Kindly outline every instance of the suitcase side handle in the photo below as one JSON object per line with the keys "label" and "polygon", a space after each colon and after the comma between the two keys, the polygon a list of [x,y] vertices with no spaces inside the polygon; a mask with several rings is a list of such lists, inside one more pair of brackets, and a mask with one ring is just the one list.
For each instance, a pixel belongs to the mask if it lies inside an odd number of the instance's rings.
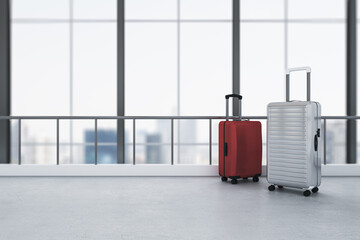
{"label": "suitcase side handle", "polygon": [[307,101],[310,101],[310,82],[311,68],[306,66],[307,67],[303,67],[291,68],[287,69],[286,74],[286,101],[289,102],[290,100],[290,74],[291,72],[300,71],[306,71],[307,73]]}
{"label": "suitcase side handle", "polygon": [[226,121],[229,121],[229,98],[231,97],[238,98],[239,100],[239,119],[241,122],[242,117],[242,113],[241,112],[242,108],[241,105],[242,101],[240,100],[242,100],[242,96],[238,94],[227,94],[229,95],[225,95],[226,103]]}

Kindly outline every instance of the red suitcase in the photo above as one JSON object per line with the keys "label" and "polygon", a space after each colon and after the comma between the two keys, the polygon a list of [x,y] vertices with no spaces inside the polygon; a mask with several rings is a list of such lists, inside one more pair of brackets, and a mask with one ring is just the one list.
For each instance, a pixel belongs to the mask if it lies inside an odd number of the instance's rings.
{"label": "red suitcase", "polygon": [[[254,182],[258,182],[261,174],[262,162],[262,142],[261,123],[258,121],[241,121],[241,102],[242,96],[235,94],[230,94],[225,96],[226,100],[226,121],[221,121],[219,124],[219,175],[222,176],[222,181],[226,181],[230,178],[232,184],[237,184],[237,179],[242,178],[246,179],[251,176]],[[228,108],[229,106],[228,102],[230,97],[235,97],[239,99],[239,104],[240,108],[239,115],[239,120],[233,121],[229,121],[229,112]]]}

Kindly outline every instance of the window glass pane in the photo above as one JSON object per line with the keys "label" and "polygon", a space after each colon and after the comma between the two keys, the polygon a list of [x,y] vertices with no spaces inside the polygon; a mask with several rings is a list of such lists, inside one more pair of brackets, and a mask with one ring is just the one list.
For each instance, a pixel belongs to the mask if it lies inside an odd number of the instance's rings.
{"label": "window glass pane", "polygon": [[180,66],[181,70],[180,89],[180,115],[191,115],[197,116],[202,115],[224,115],[225,109],[224,110],[225,103],[224,96],[231,92],[232,80],[232,72],[231,27],[231,23],[182,23],[181,28],[181,36],[180,45],[181,53],[180,57],[181,61]]}
{"label": "window glass pane", "polygon": [[117,0],[74,0],[74,18],[77,19],[109,19],[116,20],[117,18]]}
{"label": "window glass pane", "polygon": [[69,18],[69,0],[12,0],[11,4],[12,14],[12,18],[15,19],[21,18],[22,19],[65,19]]}
{"label": "window glass pane", "polygon": [[[100,143],[98,146],[98,160],[97,158],[98,164],[117,164],[117,144],[115,143],[104,144]],[[107,134],[106,132],[105,134]]]}
{"label": "window glass pane", "polygon": [[[170,164],[171,162],[171,120],[136,120],[136,164]],[[129,142],[132,144],[133,143],[132,138]]]}
{"label": "window glass pane", "polygon": [[[73,68],[73,115],[82,116],[92,115],[97,116],[113,116],[117,115],[117,51],[116,35],[117,35],[116,23],[74,23]],[[89,121],[73,121],[73,139],[76,144],[85,144],[85,146],[80,146],[73,148],[72,153],[73,158],[78,158],[76,163],[82,163],[93,164],[95,159],[94,140],[94,120]],[[116,134],[116,125],[112,124],[108,121],[98,121],[98,164],[117,163]],[[106,123],[110,129],[103,129]]]}
{"label": "window glass pane", "polygon": [[74,159],[71,159],[70,152],[71,149],[70,144],[70,133],[71,135],[70,128],[70,120],[60,120],[59,123],[59,158],[60,164],[68,164],[73,163]]}
{"label": "window glass pane", "polygon": [[125,19],[177,19],[177,0],[125,0]]}
{"label": "window glass pane", "polygon": [[212,165],[217,165],[218,163],[219,155],[218,151],[219,147],[218,145],[219,141],[219,123],[223,120],[212,120]]}
{"label": "window glass pane", "polygon": [[[126,91],[125,107],[126,115],[176,115],[176,109],[177,93],[176,88],[177,84],[176,31],[176,24],[170,23],[129,23],[126,27],[126,48],[125,52],[126,56],[125,67],[126,81],[125,85]],[[135,156],[136,164],[170,164],[171,157],[170,134],[170,120],[136,120],[136,152]],[[132,121],[126,123],[125,138],[127,142],[125,154],[126,159],[126,163],[132,163],[133,146],[132,131]]]}
{"label": "window glass pane", "polygon": [[[135,135],[136,147],[136,153],[135,158],[136,164],[171,164],[171,120],[136,120],[136,131]],[[126,123],[125,137],[127,144],[127,148],[125,153],[126,163],[132,164],[133,160],[133,149],[132,120]]]}
{"label": "window glass pane", "polygon": [[94,164],[94,153],[93,151],[89,151],[89,147],[91,150],[91,145],[86,145],[88,146],[81,144],[73,144],[72,149],[72,159],[71,164]]}
{"label": "window glass pane", "polygon": [[12,24],[12,45],[11,74],[12,76],[11,111],[13,115],[69,115],[69,87],[69,33],[67,24]]}
{"label": "window glass pane", "polygon": [[22,164],[56,164],[56,120],[22,120],[21,125],[21,160]]}
{"label": "window glass pane", "polygon": [[[10,138],[11,144],[11,158],[10,163],[13,164],[18,164],[19,160],[19,155],[18,151],[19,147],[18,126],[19,121],[17,120],[10,120],[11,134],[11,140]],[[1,123],[3,123],[3,121],[8,121],[6,120],[2,120]]]}
{"label": "window glass pane", "polygon": [[177,66],[176,23],[128,23],[125,28],[126,32],[125,63],[125,77],[126,81],[125,86],[125,107],[126,115],[143,115],[147,116],[160,115],[175,115],[177,111],[176,109],[177,103]]}
{"label": "window glass pane", "polygon": [[171,121],[169,120],[136,120],[136,143],[162,143],[167,144],[171,143]]}
{"label": "window glass pane", "polygon": [[[345,78],[345,24],[303,24],[295,23],[289,25],[289,67],[304,66],[309,66],[312,68],[311,95],[311,100],[320,102],[322,109],[322,115],[338,115],[343,116],[345,113],[345,87],[346,83]],[[303,87],[302,93],[305,93],[305,82],[301,83]],[[298,90],[295,81],[291,88]],[[302,79],[306,78],[304,74]],[[336,97],[333,96],[336,92]]]}
{"label": "window glass pane", "polygon": [[124,120],[125,130],[125,164],[133,164],[133,120]]}
{"label": "window glass pane", "polygon": [[117,114],[117,87],[117,49],[116,36],[117,34],[116,23],[78,23],[74,25],[74,42],[73,51],[74,55],[73,80],[73,115],[102,115],[113,116]]}
{"label": "window glass pane", "polygon": [[191,164],[204,165],[208,165],[209,163],[209,149],[208,144],[198,145],[193,144],[191,145],[180,145],[175,147],[175,152],[179,152],[181,153],[178,157],[176,161],[176,164]]}
{"label": "window glass pane", "polygon": [[281,23],[243,23],[241,29],[241,59],[240,63],[241,83],[241,93],[243,97],[242,105],[243,109],[243,115],[257,116],[261,115],[264,116],[267,114],[266,109],[267,104],[271,102],[284,101],[285,97],[284,44],[284,25]]}
{"label": "window glass pane", "polygon": [[[70,23],[20,23],[12,22],[12,95],[12,102],[11,111],[13,115],[116,115],[117,97],[116,87],[117,83],[117,32],[116,23],[74,23],[72,39],[70,39]],[[79,0],[29,1],[14,0],[12,7],[14,18],[39,19],[68,19],[69,3],[74,2],[75,17],[82,18],[108,19],[106,17],[116,18],[116,1],[83,1]],[[89,157],[89,152],[94,151],[93,144],[88,142],[87,134],[94,134],[94,123],[86,124],[62,119],[60,123],[60,163],[90,163],[94,159]],[[25,157],[23,162],[56,164],[56,155],[55,160],[48,158],[38,150],[49,146],[52,150],[56,145],[55,141],[48,142],[44,140],[44,135],[51,135],[56,133],[56,128],[49,128],[42,125],[42,121],[36,121],[28,123],[23,122],[24,139],[30,143],[24,142],[25,151],[33,151]],[[103,128],[99,126],[99,140],[98,163],[114,163],[116,151],[116,141],[111,143],[101,138],[116,134],[116,126],[110,126]],[[17,139],[17,125],[13,123],[12,134],[12,139]],[[18,160],[16,150],[12,150],[12,158]],[[66,15],[61,12],[66,8]],[[59,11],[57,14],[52,7]],[[31,9],[34,5],[37,9]],[[70,50],[71,40],[73,44]],[[92,145],[91,150],[88,144]],[[96,12],[91,10],[96,8]]]}
{"label": "window glass pane", "polygon": [[218,143],[213,143],[212,146],[212,165],[218,165],[219,163],[219,148]]}
{"label": "window glass pane", "polygon": [[175,163],[180,164],[209,164],[209,120],[176,120],[174,126],[175,126],[174,143],[175,141],[174,155],[174,159]]}
{"label": "window glass pane", "polygon": [[262,165],[266,165],[267,163],[267,148],[266,144],[267,138],[267,121],[265,120],[253,120],[256,121],[260,121],[261,125],[262,133]]}
{"label": "window glass pane", "polygon": [[171,162],[171,147],[170,145],[166,145],[153,143],[150,143],[146,145],[144,144],[136,144],[136,164],[170,164]]}
{"label": "window glass pane", "polygon": [[73,164],[74,162],[70,160],[70,152],[71,146],[70,148],[70,143],[65,143],[67,144],[61,143],[59,145],[59,164]]}
{"label": "window glass pane", "polygon": [[248,19],[284,19],[284,0],[241,0],[240,3],[240,16],[241,20]]}
{"label": "window glass pane", "polygon": [[194,120],[190,119],[192,120],[176,120],[176,128],[180,128],[181,131],[179,131],[175,132],[174,139],[175,140],[181,144],[183,143],[187,144],[191,144],[204,143],[208,144],[209,140],[209,120]]}
{"label": "window glass pane", "polygon": [[117,162],[117,121],[115,120],[98,120],[98,164],[116,164]]}
{"label": "window glass pane", "polygon": [[38,144],[23,144],[22,147],[22,157],[21,164],[43,164],[56,165],[56,145]]}
{"label": "window glass pane", "polygon": [[94,164],[95,155],[94,154],[94,127],[95,125],[94,120],[72,120],[72,146],[70,150],[71,156],[70,163],[75,164]]}
{"label": "window glass pane", "polygon": [[[98,143],[97,162],[99,164],[117,164],[117,147],[116,143],[108,143],[106,144],[102,143]],[[74,151],[77,155],[78,148],[80,151],[84,151],[85,160],[84,157],[79,159],[84,159],[84,161],[82,162],[77,161],[77,164],[94,164],[95,162],[95,145],[93,144],[86,144],[88,145],[83,145],[83,149],[81,145],[75,145]],[[101,135],[108,134],[103,131],[100,131],[97,133]]]}
{"label": "window glass pane", "polygon": [[326,125],[326,160],[327,164],[346,164],[346,120],[327,120]]}
{"label": "window glass pane", "polygon": [[181,8],[180,11],[181,15],[181,19],[232,19],[232,0],[181,0],[180,3]]}
{"label": "window glass pane", "polygon": [[[345,0],[289,0],[288,3],[289,11],[289,15],[288,15],[290,19],[308,19],[306,18],[315,19],[323,18],[328,19],[345,19]],[[310,36],[312,35],[307,35]]]}
{"label": "window glass pane", "polygon": [[123,164],[133,164],[133,148],[132,144],[126,143],[125,148],[125,163]]}
{"label": "window glass pane", "polygon": [[[95,120],[60,120],[60,152],[59,156],[60,164],[94,164],[95,157],[94,152],[95,154],[95,134],[94,130],[95,124]],[[114,155],[116,151],[116,130],[114,130],[114,120],[98,120],[98,163],[114,163]],[[109,149],[112,151],[109,158]],[[99,148],[103,146],[107,148],[101,148],[102,153]]]}

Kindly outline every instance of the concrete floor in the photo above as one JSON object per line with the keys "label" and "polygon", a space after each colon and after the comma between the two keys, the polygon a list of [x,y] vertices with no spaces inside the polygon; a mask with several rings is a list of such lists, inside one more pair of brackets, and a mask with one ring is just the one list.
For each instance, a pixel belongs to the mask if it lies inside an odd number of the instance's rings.
{"label": "concrete floor", "polygon": [[304,198],[301,191],[286,189],[268,192],[266,178],[261,178],[259,184],[248,181],[242,181],[237,185],[221,182],[219,177],[206,177],[185,178],[177,177],[79,177],[47,178],[17,177],[9,178],[1,177],[0,182],[0,240],[37,239],[151,239],[311,239],[360,239],[360,178],[324,178],[319,193]]}

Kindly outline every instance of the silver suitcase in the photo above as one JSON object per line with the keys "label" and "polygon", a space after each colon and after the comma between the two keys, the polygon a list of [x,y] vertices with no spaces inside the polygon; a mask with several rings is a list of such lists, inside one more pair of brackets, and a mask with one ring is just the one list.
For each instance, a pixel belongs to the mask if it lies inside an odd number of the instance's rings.
{"label": "silver suitcase", "polygon": [[[316,193],[321,182],[322,135],[321,126],[321,107],[319,103],[310,101],[310,79],[311,69],[308,67],[294,68],[288,70],[286,76],[286,102],[276,102],[268,104],[267,111],[267,181],[271,184],[268,189],[271,191],[275,190],[275,184],[281,189],[283,186],[304,189],[303,196],[309,196],[311,192]],[[289,101],[289,90],[290,72],[295,71],[307,71],[307,101]]]}

